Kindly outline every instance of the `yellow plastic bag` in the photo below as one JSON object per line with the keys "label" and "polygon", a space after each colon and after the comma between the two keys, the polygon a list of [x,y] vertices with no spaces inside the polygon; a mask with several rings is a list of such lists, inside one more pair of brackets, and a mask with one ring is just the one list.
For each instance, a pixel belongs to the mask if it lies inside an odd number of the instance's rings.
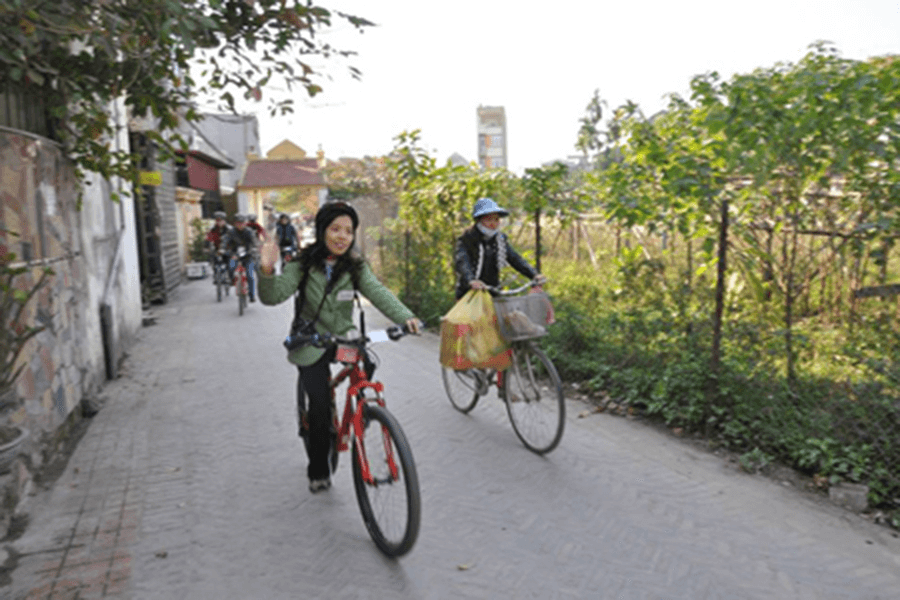
{"label": "yellow plastic bag", "polygon": [[500,370],[510,367],[510,354],[506,342],[501,338],[493,302],[489,292],[469,290],[443,318],[441,324],[441,348],[440,361],[443,366],[459,370],[473,368],[492,368]]}

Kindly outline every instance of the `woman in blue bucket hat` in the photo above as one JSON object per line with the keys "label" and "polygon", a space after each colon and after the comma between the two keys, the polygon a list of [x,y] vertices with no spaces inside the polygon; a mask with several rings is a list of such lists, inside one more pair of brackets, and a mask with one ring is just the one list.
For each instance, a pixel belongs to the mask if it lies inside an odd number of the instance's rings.
{"label": "woman in blue bucket hat", "polygon": [[466,230],[457,240],[454,256],[454,264],[458,279],[455,298],[460,299],[469,289],[483,290],[488,286],[498,286],[500,273],[504,267],[509,266],[538,284],[543,284],[546,279],[533,268],[509,243],[507,236],[500,231],[500,218],[510,215],[508,211],[497,204],[493,199],[484,197],[477,200],[472,210],[473,226]]}

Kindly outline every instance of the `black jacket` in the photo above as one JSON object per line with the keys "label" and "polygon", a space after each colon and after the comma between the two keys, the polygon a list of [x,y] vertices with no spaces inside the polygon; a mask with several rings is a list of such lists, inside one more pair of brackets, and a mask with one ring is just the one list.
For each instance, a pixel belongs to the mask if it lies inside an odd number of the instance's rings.
{"label": "black jacket", "polygon": [[279,247],[298,247],[298,242],[297,231],[293,224],[289,223],[285,224],[278,222],[276,225],[276,237]]}
{"label": "black jacket", "polygon": [[225,237],[222,246],[226,253],[232,254],[236,252],[239,246],[245,246],[248,254],[255,250],[257,243],[257,237],[254,230],[246,226],[240,231],[234,226]]}
{"label": "black jacket", "polygon": [[[458,280],[456,290],[456,299],[461,298],[469,289],[469,281],[477,279],[488,285],[495,286],[499,285],[498,257],[498,244],[505,243],[507,264],[523,275],[531,279],[536,276],[538,272],[509,244],[506,234],[499,232],[491,238],[487,238],[474,226],[464,232],[457,240],[454,256],[454,265]],[[483,256],[481,274],[476,273],[479,256],[479,246],[483,248]]]}

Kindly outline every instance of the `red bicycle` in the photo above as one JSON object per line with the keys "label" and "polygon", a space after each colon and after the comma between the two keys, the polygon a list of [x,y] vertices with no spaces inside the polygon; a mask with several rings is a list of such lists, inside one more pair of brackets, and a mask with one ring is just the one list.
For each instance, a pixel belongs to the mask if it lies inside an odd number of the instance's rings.
{"label": "red bicycle", "polygon": [[239,316],[242,316],[245,309],[248,303],[249,289],[249,282],[247,274],[247,269],[244,263],[250,258],[244,245],[237,248],[237,261],[234,272],[235,285],[236,289],[236,294],[239,304]]}
{"label": "red bicycle", "polygon": [[338,453],[352,448],[352,472],[355,491],[364,522],[376,546],[388,556],[395,557],[407,553],[415,543],[419,532],[421,509],[420,491],[414,459],[407,439],[397,420],[387,409],[383,395],[384,387],[381,382],[370,381],[366,368],[369,344],[399,339],[410,332],[405,326],[399,325],[366,334],[363,315],[360,311],[360,337],[353,339],[341,338],[329,334],[291,335],[283,343],[290,350],[308,344],[335,349],[335,361],[344,364],[344,368],[331,379],[332,398],[339,384],[349,379],[345,405],[339,422],[335,409],[334,420],[335,434],[331,458],[331,470],[336,470]]}

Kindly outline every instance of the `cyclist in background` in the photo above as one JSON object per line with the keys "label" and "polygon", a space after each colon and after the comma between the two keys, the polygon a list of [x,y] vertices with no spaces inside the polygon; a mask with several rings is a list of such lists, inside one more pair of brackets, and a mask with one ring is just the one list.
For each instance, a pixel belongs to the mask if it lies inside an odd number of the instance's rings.
{"label": "cyclist in background", "polygon": [[254,231],[246,226],[246,218],[240,214],[236,214],[234,218],[234,226],[223,242],[222,250],[229,259],[229,273],[234,283],[234,272],[238,259],[237,252],[239,247],[245,247],[246,252],[244,263],[247,273],[249,292],[249,302],[255,302],[255,256],[257,245],[257,239]]}
{"label": "cyclist in background", "polygon": [[[205,244],[211,266],[214,273],[217,260],[221,260],[219,251],[224,240],[231,228],[226,221],[226,213],[222,211],[217,211],[213,214],[215,222],[212,228],[207,232]],[[212,279],[213,285],[217,284],[214,276]]]}
{"label": "cyclist in background", "polygon": [[287,247],[297,248],[299,247],[297,230],[290,220],[290,218],[286,213],[281,213],[278,218],[275,228],[275,238],[278,246],[282,248]]}
{"label": "cyclist in background", "polygon": [[264,241],[266,237],[265,230],[263,226],[257,222],[257,215],[252,213],[247,215],[247,227],[253,230],[256,234],[258,240]]}
{"label": "cyclist in background", "polygon": [[209,250],[216,251],[221,247],[221,244],[231,227],[226,223],[226,214],[222,211],[216,211],[214,214],[214,226],[206,233],[206,245]]}
{"label": "cyclist in background", "polygon": [[500,231],[500,219],[509,215],[508,210],[501,208],[492,198],[480,198],[475,203],[472,212],[474,224],[457,239],[454,255],[454,265],[458,280],[456,290],[456,300],[460,299],[470,289],[480,290],[490,286],[495,287],[499,285],[500,271],[508,265],[540,286],[546,282],[546,278],[535,270],[510,244],[506,235]]}

